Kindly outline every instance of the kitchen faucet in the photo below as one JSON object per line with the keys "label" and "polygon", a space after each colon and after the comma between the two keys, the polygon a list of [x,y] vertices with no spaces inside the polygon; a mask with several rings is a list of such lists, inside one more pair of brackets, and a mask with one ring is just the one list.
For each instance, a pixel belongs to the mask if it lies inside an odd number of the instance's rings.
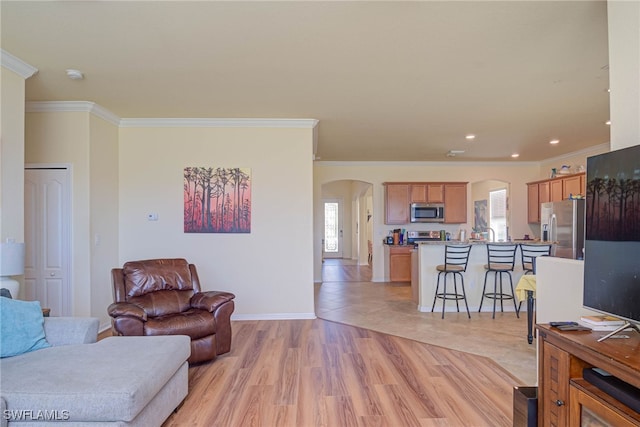
{"label": "kitchen faucet", "polygon": [[491,230],[492,235],[492,239],[489,241],[494,242],[496,241],[495,238],[495,230],[493,228],[489,227],[487,228],[490,232]]}

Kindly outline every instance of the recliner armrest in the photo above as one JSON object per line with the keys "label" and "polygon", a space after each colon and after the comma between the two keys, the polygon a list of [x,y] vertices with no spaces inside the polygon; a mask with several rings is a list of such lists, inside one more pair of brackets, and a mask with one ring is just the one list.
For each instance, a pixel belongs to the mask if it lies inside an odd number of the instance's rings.
{"label": "recliner armrest", "polygon": [[199,309],[206,310],[213,313],[217,308],[226,303],[234,299],[235,295],[231,293],[227,292],[215,291],[210,291],[204,292],[197,293],[193,295],[190,301],[191,307]]}
{"label": "recliner armrest", "polygon": [[116,303],[112,303],[108,308],[108,314],[113,318],[115,318],[123,316],[127,316],[137,318],[143,321],[147,321],[147,315],[145,311],[140,307],[134,304],[123,302]]}

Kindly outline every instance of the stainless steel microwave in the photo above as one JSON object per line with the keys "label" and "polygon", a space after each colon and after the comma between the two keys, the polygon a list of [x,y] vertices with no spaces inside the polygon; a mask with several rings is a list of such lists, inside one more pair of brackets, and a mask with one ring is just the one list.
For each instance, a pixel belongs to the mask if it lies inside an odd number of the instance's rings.
{"label": "stainless steel microwave", "polygon": [[435,223],[440,223],[444,222],[444,204],[438,203],[412,203],[410,206],[410,223],[426,223],[430,222]]}

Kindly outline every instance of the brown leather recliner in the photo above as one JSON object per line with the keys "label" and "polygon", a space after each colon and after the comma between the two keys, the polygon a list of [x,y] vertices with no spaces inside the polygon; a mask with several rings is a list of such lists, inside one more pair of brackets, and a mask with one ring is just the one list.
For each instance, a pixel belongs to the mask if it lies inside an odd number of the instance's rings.
{"label": "brown leather recliner", "polygon": [[192,363],[215,359],[216,356],[230,351],[232,335],[230,317],[234,310],[234,294],[216,291],[202,292],[195,266],[182,259],[153,259],[125,263],[123,268],[115,268],[111,271],[115,302],[108,307],[108,312],[112,319],[113,328],[118,335],[133,336],[174,335],[188,335],[191,339],[191,355],[188,361]]}

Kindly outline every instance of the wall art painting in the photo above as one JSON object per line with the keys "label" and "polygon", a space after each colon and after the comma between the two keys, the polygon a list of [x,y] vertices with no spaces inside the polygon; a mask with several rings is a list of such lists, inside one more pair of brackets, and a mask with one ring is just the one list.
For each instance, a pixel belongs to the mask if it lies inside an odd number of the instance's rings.
{"label": "wall art painting", "polygon": [[474,230],[480,232],[484,232],[488,228],[487,217],[487,199],[474,201]]}
{"label": "wall art painting", "polygon": [[199,167],[185,167],[184,172],[184,233],[250,233],[251,227],[251,170],[247,168]]}

